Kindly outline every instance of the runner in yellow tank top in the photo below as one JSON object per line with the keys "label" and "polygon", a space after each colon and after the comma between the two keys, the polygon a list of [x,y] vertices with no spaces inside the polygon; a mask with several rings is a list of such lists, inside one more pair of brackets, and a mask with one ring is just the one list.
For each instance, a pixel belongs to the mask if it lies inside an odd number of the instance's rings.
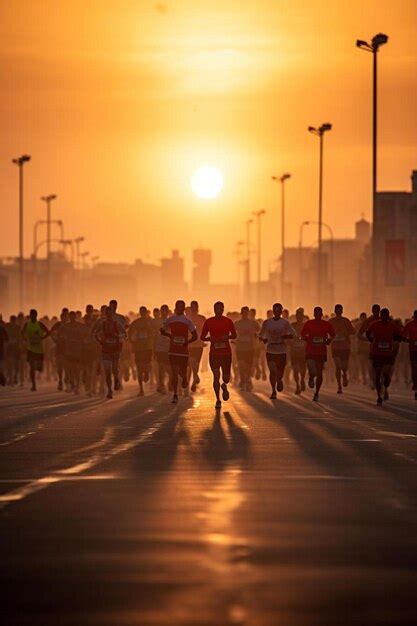
{"label": "runner in yellow tank top", "polygon": [[42,372],[43,367],[44,351],[42,342],[49,334],[47,327],[37,319],[37,311],[31,308],[30,312],[29,319],[25,324],[22,330],[22,336],[25,342],[27,351],[27,358],[30,368],[30,376],[32,384],[31,390],[36,392],[36,371]]}

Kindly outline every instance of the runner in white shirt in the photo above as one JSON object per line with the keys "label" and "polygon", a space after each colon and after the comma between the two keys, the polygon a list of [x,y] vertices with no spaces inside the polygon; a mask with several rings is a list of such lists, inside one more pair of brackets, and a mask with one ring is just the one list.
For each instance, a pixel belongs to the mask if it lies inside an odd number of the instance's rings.
{"label": "runner in white shirt", "polygon": [[282,304],[276,303],[273,306],[273,317],[264,321],[261,330],[259,339],[266,344],[266,357],[268,366],[270,373],[270,382],[272,390],[270,398],[274,399],[278,398],[276,392],[284,390],[282,380],[285,368],[287,356],[287,350],[285,340],[294,338],[296,334],[289,321],[281,317],[283,309]]}

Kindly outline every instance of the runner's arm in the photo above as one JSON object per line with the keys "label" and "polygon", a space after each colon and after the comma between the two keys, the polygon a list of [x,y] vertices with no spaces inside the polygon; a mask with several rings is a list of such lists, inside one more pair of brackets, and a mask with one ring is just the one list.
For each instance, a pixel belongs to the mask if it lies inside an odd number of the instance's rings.
{"label": "runner's arm", "polygon": [[265,320],[262,324],[262,326],[259,334],[258,339],[265,344],[267,343],[267,340],[265,336],[265,325],[266,321]]}
{"label": "runner's arm", "polygon": [[210,338],[208,336],[209,331],[207,325],[206,320],[203,325],[202,332],[201,330],[200,340],[204,342],[209,341],[210,341]]}
{"label": "runner's arm", "polygon": [[195,329],[192,331],[191,338],[187,340],[187,344],[189,344],[195,342],[198,338],[198,337],[196,329]]}

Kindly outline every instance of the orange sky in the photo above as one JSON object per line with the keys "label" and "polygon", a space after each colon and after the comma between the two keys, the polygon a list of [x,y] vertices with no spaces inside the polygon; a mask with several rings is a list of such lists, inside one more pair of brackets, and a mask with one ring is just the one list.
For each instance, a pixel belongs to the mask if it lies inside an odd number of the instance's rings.
{"label": "orange sky", "polygon": [[[0,183],[2,191],[2,227],[0,231],[0,256],[17,253],[17,171],[9,159],[27,151],[33,158],[27,166],[25,252],[31,252],[33,221],[45,217],[40,195],[57,192],[54,214],[65,221],[66,236],[86,235],[85,249],[105,260],[156,260],[177,246],[185,255],[190,269],[190,250],[200,245],[214,249],[213,279],[230,281],[236,278],[235,242],[244,237],[244,221],[252,210],[265,209],[263,273],[280,251],[279,188],[270,182],[270,175],[290,171],[294,177],[288,183],[288,242],[296,245],[300,221],[316,218],[318,140],[306,132],[307,125],[330,121],[335,128],[326,138],[324,219],[333,226],[336,236],[352,236],[354,219],[370,215],[370,172],[371,56],[354,48],[356,38],[368,39],[378,31],[386,32],[391,40],[380,52],[380,189],[409,189],[411,168],[417,168],[417,34],[416,3],[412,0],[351,1],[299,0],[216,1],[184,0],[23,0],[0,4],[1,102]],[[217,165],[225,175],[225,187],[218,199],[209,202],[196,199],[190,188],[190,176],[198,166],[207,162]],[[314,232],[309,232],[305,241],[314,242]]]}

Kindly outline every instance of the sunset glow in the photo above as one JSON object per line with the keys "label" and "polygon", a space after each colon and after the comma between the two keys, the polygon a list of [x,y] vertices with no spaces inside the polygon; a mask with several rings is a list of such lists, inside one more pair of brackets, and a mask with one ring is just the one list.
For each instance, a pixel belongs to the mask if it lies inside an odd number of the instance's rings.
{"label": "sunset glow", "polygon": [[222,189],[224,183],[223,176],[219,169],[213,166],[201,166],[194,174],[191,181],[191,185],[194,192],[201,199],[209,200],[218,196]]}

